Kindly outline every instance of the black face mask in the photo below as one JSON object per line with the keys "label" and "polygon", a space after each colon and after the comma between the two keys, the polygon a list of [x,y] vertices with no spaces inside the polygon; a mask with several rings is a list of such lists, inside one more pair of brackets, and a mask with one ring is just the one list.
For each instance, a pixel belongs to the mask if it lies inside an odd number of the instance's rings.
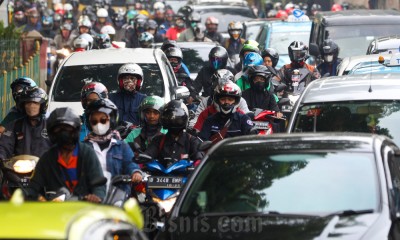
{"label": "black face mask", "polygon": [[266,85],[266,83],[264,82],[256,82],[255,84],[254,82],[254,87],[255,91],[260,92],[264,92]]}
{"label": "black face mask", "polygon": [[54,141],[57,145],[61,147],[68,146],[74,146],[79,140],[79,135],[77,132],[73,132],[64,130],[62,130],[55,134],[55,138]]}
{"label": "black face mask", "polygon": [[180,128],[170,128],[169,130],[168,128],[168,133],[171,133],[173,135],[178,135],[184,130]]}
{"label": "black face mask", "polygon": [[221,105],[220,104],[221,112],[221,113],[227,115],[227,114],[231,114],[234,107],[234,106],[235,105],[226,103]]}

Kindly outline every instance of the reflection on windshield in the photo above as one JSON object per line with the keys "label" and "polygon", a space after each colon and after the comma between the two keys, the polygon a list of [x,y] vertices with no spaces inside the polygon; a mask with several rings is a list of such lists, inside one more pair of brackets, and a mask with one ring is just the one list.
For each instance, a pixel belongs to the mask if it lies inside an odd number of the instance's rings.
{"label": "reflection on windshield", "polygon": [[195,49],[182,48],[183,57],[183,61],[186,65],[191,73],[197,73],[200,71],[204,64],[204,62],[208,61],[208,55],[213,46],[208,47],[199,47]]}
{"label": "reflection on windshield", "polygon": [[392,138],[396,144],[400,144],[400,128],[398,128],[398,123],[400,120],[400,105],[399,101],[379,101],[375,100],[373,101],[341,102],[330,102],[326,103],[305,105],[301,107],[296,118],[294,132],[321,132],[325,131],[330,132],[358,132],[382,134]]}
{"label": "reflection on windshield", "polygon": [[[86,83],[95,81],[103,83],[107,88],[110,94],[118,90],[117,76],[118,70],[122,64],[101,64],[99,65],[90,65],[70,66],[64,67],[58,76],[54,91],[54,101],[71,102],[81,101],[80,100],[81,89]],[[148,95],[157,95],[163,98],[164,94],[164,83],[158,64],[139,64],[143,70],[144,76],[143,86],[141,92],[142,92]]]}
{"label": "reflection on windshield", "polygon": [[[378,199],[373,153],[330,152],[308,153],[256,154],[258,155],[241,153],[240,156],[227,156],[222,159],[208,159],[207,163],[200,172],[184,200],[181,211],[181,215],[189,215],[194,212],[201,213],[254,212],[260,212],[277,211],[281,213],[303,213],[316,214],[327,213],[349,209],[357,210],[368,209],[377,209]],[[246,156],[245,162],[243,156]]]}
{"label": "reflection on windshield", "polygon": [[301,41],[304,43],[308,44],[309,40],[309,36],[310,32],[306,32],[275,32],[271,33],[270,42],[269,47],[274,48],[276,49],[279,54],[288,54],[288,48],[290,44],[294,41]]}

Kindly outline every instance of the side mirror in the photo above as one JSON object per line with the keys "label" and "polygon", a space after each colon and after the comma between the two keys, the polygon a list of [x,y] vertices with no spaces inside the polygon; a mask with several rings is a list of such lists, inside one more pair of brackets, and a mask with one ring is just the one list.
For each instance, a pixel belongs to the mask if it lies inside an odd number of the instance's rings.
{"label": "side mirror", "polygon": [[317,57],[320,56],[320,52],[317,44],[315,43],[310,43],[309,50],[310,55]]}
{"label": "side mirror", "polygon": [[177,99],[184,99],[190,96],[190,93],[188,88],[184,86],[178,86],[178,88],[177,86],[175,90],[176,98]]}

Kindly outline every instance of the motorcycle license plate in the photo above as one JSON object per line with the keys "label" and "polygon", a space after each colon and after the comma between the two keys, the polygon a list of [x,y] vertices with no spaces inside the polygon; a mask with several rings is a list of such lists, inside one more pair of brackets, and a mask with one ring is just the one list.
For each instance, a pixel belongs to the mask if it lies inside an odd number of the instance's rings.
{"label": "motorcycle license plate", "polygon": [[148,186],[148,188],[169,188],[178,189],[182,187],[183,183],[183,178],[181,177],[167,177],[151,176],[153,177],[149,177],[147,182]]}

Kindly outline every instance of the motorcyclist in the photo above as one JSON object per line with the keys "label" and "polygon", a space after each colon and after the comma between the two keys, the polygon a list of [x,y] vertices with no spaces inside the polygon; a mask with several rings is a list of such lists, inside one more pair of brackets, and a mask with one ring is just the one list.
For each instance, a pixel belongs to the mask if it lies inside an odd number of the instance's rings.
{"label": "motorcyclist", "polygon": [[215,93],[214,102],[215,107],[218,112],[206,119],[198,136],[203,140],[209,140],[215,143],[225,138],[250,134],[253,124],[249,117],[246,114],[240,113],[237,110],[241,96],[241,90],[237,85],[231,82],[228,82],[220,86],[219,84]]}
{"label": "motorcyclist", "polygon": [[[108,91],[104,84],[103,84],[99,82],[90,82],[85,84],[82,88],[81,93],[81,104],[84,110],[86,110],[87,106],[92,102],[94,102],[100,99],[103,99],[108,98]],[[82,124],[80,132],[80,141],[83,141],[87,135],[88,135],[90,130],[88,128],[89,123],[87,122],[86,121],[86,116],[84,112],[81,118]]]}
{"label": "motorcyclist", "polygon": [[126,47],[131,48],[139,48],[140,46],[139,40],[138,39],[140,34],[144,32],[145,32],[145,25],[147,21],[148,18],[146,16],[142,15],[137,15],[133,21],[133,28],[127,28],[126,32],[126,36],[125,40],[126,42]]}
{"label": "motorcyclist", "polygon": [[52,145],[46,131],[46,120],[45,115],[47,108],[47,94],[43,89],[36,87],[31,87],[29,88],[24,88],[22,93],[19,97],[19,108],[24,113],[24,117],[15,120],[5,125],[5,130],[1,137],[0,146],[0,159],[7,159],[15,155],[27,154],[40,157]]}
{"label": "motorcyclist", "polygon": [[51,16],[42,16],[41,21],[42,28],[41,32],[40,32],[42,36],[48,39],[49,39],[53,40],[57,32],[53,31],[53,17]]}
{"label": "motorcyclist", "polygon": [[257,53],[253,52],[249,52],[245,57],[243,61],[242,67],[242,71],[236,74],[235,77],[236,83],[240,88],[243,91],[249,88],[250,87],[250,83],[249,83],[247,71],[250,66],[256,66],[261,65],[263,64],[263,60],[261,56]]}
{"label": "motorcyclist", "polygon": [[154,41],[154,37],[151,33],[147,32],[142,32],[144,33],[140,33],[138,38],[139,44],[141,48],[152,48],[153,46]]}
{"label": "motorcyclist", "polygon": [[88,201],[99,203],[104,199],[106,191],[106,186],[93,186],[93,182],[98,180],[104,178],[103,172],[99,161],[94,150],[86,144],[79,142],[79,134],[81,122],[79,116],[76,115],[71,108],[56,108],[50,115],[47,121],[47,130],[50,140],[54,145],[41,156],[35,168],[35,171],[30,181],[28,190],[28,197],[35,199],[43,199],[46,191],[52,191],[56,192],[63,187],[67,188],[73,195],[80,197]]}
{"label": "motorcyclist", "polygon": [[181,13],[177,13],[174,17],[174,25],[167,30],[166,33],[165,37],[170,40],[177,40],[180,34],[186,29],[185,26],[185,22],[184,15]]}
{"label": "motorcyclist", "polygon": [[275,70],[279,60],[279,53],[275,50],[277,49],[271,48],[267,48],[261,51],[261,55],[263,59],[263,64],[268,67],[273,67]]}
{"label": "motorcyclist", "polygon": [[173,23],[174,11],[171,9],[167,9],[165,12],[165,20],[162,24],[158,24],[160,25],[159,32],[163,38],[166,38],[166,33],[171,26],[172,28]]}
{"label": "motorcyclist", "polygon": [[24,12],[22,8],[21,9],[17,8],[15,10],[14,8],[13,21],[16,27],[21,27],[25,25],[26,23],[26,17]]}
{"label": "motorcyclist", "polygon": [[[288,92],[291,93],[295,92],[296,94],[300,94],[308,84],[310,82],[320,77],[320,73],[314,66],[310,65],[305,62],[308,57],[308,48],[303,42],[299,41],[294,41],[289,45],[288,50],[291,63],[283,66],[281,68],[278,72],[276,79],[282,82],[288,86]],[[302,88],[299,87],[302,85]],[[304,84],[300,83],[304,82]]]}
{"label": "motorcyclist", "polygon": [[[91,131],[87,137],[85,142],[92,146],[101,164],[104,176],[107,178],[107,187],[110,188],[111,179],[117,175],[130,175],[131,177],[132,183],[138,183],[142,181],[142,174],[138,165],[133,162],[134,153],[127,143],[120,139],[118,132],[114,129],[117,127],[118,117],[118,110],[115,104],[108,99],[104,98],[90,103],[85,110],[86,122],[89,123],[88,127]],[[130,185],[124,184],[120,186],[129,196],[131,192]]]}
{"label": "motorcyclist", "polygon": [[[174,40],[165,40],[162,45],[160,49],[165,53],[165,52],[168,48],[173,47],[179,48],[179,46],[178,46],[176,41]],[[188,76],[190,76],[190,72],[188,68],[182,60],[181,64],[181,68],[183,68],[183,69]]]}
{"label": "motorcyclist", "polygon": [[[233,60],[234,56],[235,55],[239,54],[242,48],[243,48],[243,44],[245,43],[245,39],[241,38],[241,35],[243,31],[243,24],[240,22],[231,21],[228,26],[228,31],[230,38],[226,39],[224,45],[228,53],[230,59]],[[237,61],[232,61],[235,62]]]}
{"label": "motorcyclist", "polygon": [[159,33],[158,32],[158,25],[156,21],[151,19],[150,19],[146,21],[145,27],[146,31],[154,36],[154,42],[159,43],[159,42],[163,42],[163,38],[161,34]]}
{"label": "motorcyclist", "polygon": [[[147,96],[142,102],[140,106],[140,111],[141,127],[133,129],[129,135],[125,138],[125,142],[130,143],[137,143],[140,147],[140,151],[145,151],[148,145],[154,137],[163,134],[167,133],[166,129],[162,128],[161,123],[160,116],[162,108],[164,104],[164,100],[158,96]],[[138,151],[133,146],[132,149]]]}
{"label": "motorcyclist", "polygon": [[253,40],[246,40],[243,45],[238,55],[239,59],[239,63],[237,59],[231,59],[233,62],[237,62],[237,65],[236,63],[235,68],[237,71],[241,71],[243,66],[243,61],[247,54],[251,52],[257,53],[260,54],[259,45],[259,44],[257,41]]}
{"label": "motorcyclist", "polygon": [[222,46],[224,42],[224,38],[221,33],[217,32],[219,23],[219,20],[215,17],[211,16],[206,19],[205,24],[206,27],[205,36],[213,41],[218,43]]}
{"label": "motorcyclist", "polygon": [[95,38],[94,39],[94,49],[105,49],[110,48],[112,47],[111,43],[111,39],[109,35],[104,33],[99,33],[101,34],[96,34]]}
{"label": "motorcyclist", "polygon": [[28,10],[26,14],[27,16],[27,23],[24,28],[23,31],[23,32],[27,32],[35,30],[40,32],[42,29],[41,23],[39,17],[40,19],[40,15],[36,8],[31,8],[33,9]]}
{"label": "motorcyclist", "polygon": [[188,19],[188,23],[190,24],[179,36],[177,40],[178,41],[188,41],[195,38],[196,34],[195,29],[196,31],[197,23],[198,25],[201,21],[201,16],[200,14],[196,12],[193,12],[189,15]]}
{"label": "motorcyclist", "polygon": [[123,41],[125,34],[124,24],[126,23],[124,15],[126,13],[118,11],[112,16],[112,22],[114,27],[116,31],[114,38],[114,41]]}
{"label": "motorcyclist", "polygon": [[212,42],[212,40],[206,37],[205,34],[205,26],[201,23],[197,23],[196,27],[194,29],[194,37],[186,41],[193,42]]}
{"label": "motorcyclist", "polygon": [[119,91],[115,93],[110,94],[109,99],[116,104],[119,110],[120,121],[126,121],[131,123],[137,126],[140,123],[139,118],[139,106],[142,101],[146,96],[145,94],[139,92],[142,86],[144,81],[142,68],[138,65],[134,63],[128,63],[123,65],[119,68],[117,78],[117,82],[119,87]]}
{"label": "motorcyclist", "polygon": [[342,59],[338,58],[339,52],[339,46],[334,42],[330,39],[326,39],[323,43],[321,51],[321,54],[324,60],[317,68],[322,76],[336,76],[337,74],[337,68],[341,61],[341,60]]}
{"label": "motorcyclist", "polygon": [[73,45],[73,41],[77,36],[72,33],[72,25],[67,23],[64,23],[60,28],[60,33],[55,36],[54,40],[56,47],[57,51],[58,50],[66,46],[72,47]]}
{"label": "motorcyclist", "polygon": [[94,25],[93,24],[93,29],[96,33],[100,33],[101,32],[101,28],[106,25],[111,25],[110,20],[109,22],[109,18],[108,11],[104,8],[99,8],[96,12],[97,19]]}

